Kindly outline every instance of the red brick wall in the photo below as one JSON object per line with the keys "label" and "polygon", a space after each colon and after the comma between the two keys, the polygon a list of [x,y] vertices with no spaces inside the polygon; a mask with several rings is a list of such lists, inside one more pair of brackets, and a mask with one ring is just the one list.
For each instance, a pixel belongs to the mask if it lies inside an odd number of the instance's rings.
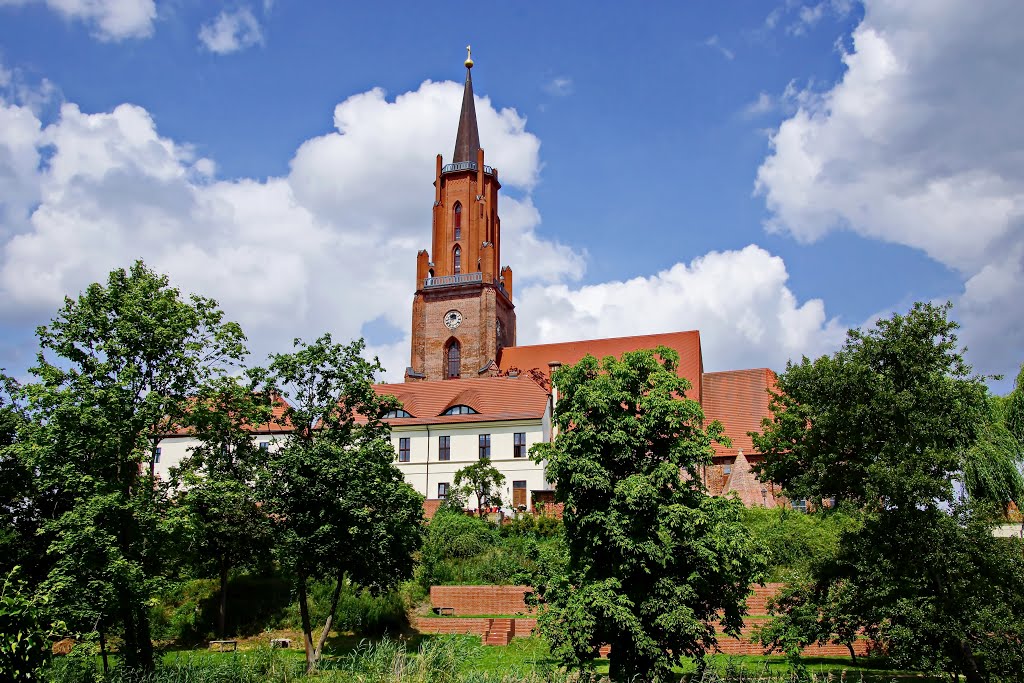
{"label": "red brick wall", "polygon": [[501,586],[487,585],[485,586],[432,586],[430,592],[431,604],[435,607],[452,607],[456,615],[501,615],[528,614],[533,611],[524,603],[524,594],[534,589],[527,586]]}
{"label": "red brick wall", "polygon": [[[425,617],[415,616],[410,618],[412,627],[421,633],[454,634],[460,634],[483,635],[490,620],[486,618],[467,618]],[[515,637],[528,637],[536,628],[536,618],[515,618]]]}
{"label": "red brick wall", "polygon": [[425,518],[429,520],[434,516],[444,501],[437,499],[425,499],[423,503],[423,509]]}
{"label": "red brick wall", "polygon": [[[522,614],[533,612],[524,602],[523,595],[533,589],[527,586],[432,586],[430,592],[432,606],[437,607],[452,607],[457,615],[504,614]],[[717,652],[736,655],[762,655],[765,650],[753,641],[755,630],[765,621],[767,601],[785,585],[780,583],[770,583],[763,586],[752,586],[752,593],[747,600],[749,618],[741,631],[740,639],[736,639],[719,632]],[[412,616],[411,626],[422,633],[465,633],[483,636],[489,622],[489,618],[441,618]],[[809,657],[848,657],[850,651],[844,646],[836,645],[806,647],[803,654]],[[515,618],[515,637],[526,637],[536,629],[536,618]],[[862,638],[854,643],[857,656],[867,654],[871,642]]]}

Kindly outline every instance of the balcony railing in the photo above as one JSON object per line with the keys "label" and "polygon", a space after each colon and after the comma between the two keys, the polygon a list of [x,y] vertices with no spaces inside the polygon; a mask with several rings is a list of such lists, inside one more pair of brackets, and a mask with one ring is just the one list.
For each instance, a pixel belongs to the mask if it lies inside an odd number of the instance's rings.
{"label": "balcony railing", "polygon": [[471,273],[459,274],[447,276],[427,277],[424,282],[424,288],[437,287],[473,283],[479,283],[483,281],[482,272],[473,272]]}
{"label": "balcony railing", "polygon": [[[444,165],[442,169],[442,174],[453,172],[469,170],[476,171],[478,167],[476,162],[467,161]],[[490,175],[494,175],[494,168],[487,165],[484,165],[483,169],[485,174]]]}
{"label": "balcony railing", "polygon": [[[478,283],[484,283],[483,275],[480,271],[476,272],[445,276],[428,277],[423,282],[423,289],[447,286]],[[510,299],[509,295],[501,281],[494,279],[492,282],[503,295],[508,299]]]}

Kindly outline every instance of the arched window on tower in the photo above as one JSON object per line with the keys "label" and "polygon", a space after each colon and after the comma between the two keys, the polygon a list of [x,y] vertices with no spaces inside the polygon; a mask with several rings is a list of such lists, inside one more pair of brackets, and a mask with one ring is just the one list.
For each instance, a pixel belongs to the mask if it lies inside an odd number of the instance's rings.
{"label": "arched window on tower", "polygon": [[446,345],[444,351],[445,355],[444,360],[445,371],[444,373],[445,379],[459,379],[461,371],[461,347],[457,339],[452,338]]}
{"label": "arched window on tower", "polygon": [[461,250],[459,246],[456,246],[453,251],[453,273],[457,274],[461,273]]}
{"label": "arched window on tower", "polygon": [[458,240],[461,239],[461,227],[462,207],[460,202],[456,202],[454,206],[453,222],[454,234],[454,240]]}

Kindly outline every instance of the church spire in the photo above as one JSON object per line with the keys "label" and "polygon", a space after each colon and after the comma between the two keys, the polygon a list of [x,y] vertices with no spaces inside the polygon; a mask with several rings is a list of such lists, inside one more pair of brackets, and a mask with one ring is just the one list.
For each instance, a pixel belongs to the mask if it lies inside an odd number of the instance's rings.
{"label": "church spire", "polygon": [[477,158],[477,151],[480,146],[471,76],[473,61],[471,57],[471,48],[467,45],[467,57],[465,64],[467,69],[464,93],[454,153],[452,163],[467,162],[475,162]]}

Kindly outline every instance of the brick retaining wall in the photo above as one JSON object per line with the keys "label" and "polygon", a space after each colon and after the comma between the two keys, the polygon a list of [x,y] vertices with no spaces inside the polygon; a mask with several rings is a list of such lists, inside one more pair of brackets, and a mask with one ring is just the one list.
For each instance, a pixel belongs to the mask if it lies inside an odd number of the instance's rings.
{"label": "brick retaining wall", "polygon": [[[432,586],[430,592],[431,602],[434,607],[450,607],[462,618],[410,616],[412,627],[422,633],[484,635],[490,619],[474,615],[502,615],[529,614],[534,611],[524,603],[524,595],[534,589],[528,586],[488,586]],[[755,630],[765,620],[756,618],[767,616],[766,606],[769,599],[784,586],[780,583],[771,583],[764,586],[752,586],[752,593],[747,600],[749,617],[755,617],[744,624],[739,640],[719,633],[718,651],[725,654],[738,655],[764,655],[763,647],[751,641]],[[849,651],[844,645],[811,646],[805,649],[803,655],[809,657],[849,657]],[[515,618],[515,637],[528,637],[536,628],[536,619],[528,617]],[[858,656],[866,655],[871,641],[861,639],[855,642],[854,648]]]}
{"label": "brick retaining wall", "polygon": [[[410,616],[410,622],[412,627],[421,633],[483,635],[490,619],[486,618],[468,618],[434,617]],[[536,628],[536,618],[515,618],[515,637],[528,637]]]}
{"label": "brick retaining wall", "polygon": [[[534,590],[530,586],[504,586],[492,585],[472,586],[462,585],[460,586],[432,586],[430,592],[431,605],[435,607],[451,607],[457,616],[531,614],[534,610],[525,604],[524,595]],[[747,600],[748,612],[750,616],[767,616],[766,603],[785,585],[780,583],[770,583],[763,586],[752,586],[752,593]]]}
{"label": "brick retaining wall", "polygon": [[533,611],[524,601],[524,594],[534,591],[530,586],[507,586],[487,585],[485,586],[432,586],[430,590],[431,604],[435,607],[451,607],[456,615],[462,616],[485,615],[506,615],[529,614]]}

